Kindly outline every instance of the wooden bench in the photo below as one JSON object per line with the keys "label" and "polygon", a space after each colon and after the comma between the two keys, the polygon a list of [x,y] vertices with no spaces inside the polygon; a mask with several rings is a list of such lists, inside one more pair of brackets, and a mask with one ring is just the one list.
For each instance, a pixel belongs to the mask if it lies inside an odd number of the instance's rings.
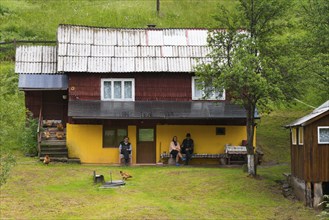
{"label": "wooden bench", "polygon": [[246,163],[247,161],[247,150],[246,146],[233,146],[227,145],[224,150],[227,157],[227,164],[236,163]]}
{"label": "wooden bench", "polygon": [[[219,163],[220,161],[220,159],[225,159],[226,157],[226,155],[224,154],[192,154],[192,159],[219,159]],[[172,155],[168,153],[161,153],[160,158],[164,160],[167,160],[172,157]],[[184,156],[185,158],[185,154],[181,154]]]}
{"label": "wooden bench", "polygon": [[[200,159],[219,159],[219,163],[224,165],[228,164],[229,165],[233,163],[237,163],[242,164],[247,163],[247,150],[246,146],[233,146],[227,145],[226,147],[225,145],[224,153],[222,154],[193,154],[192,156],[192,160],[193,158]],[[263,154],[261,151],[257,150],[256,151],[255,155],[257,156],[256,158],[257,164],[260,164],[262,160]],[[168,153],[161,153],[160,158],[163,160],[167,160],[172,157],[172,155]],[[183,156],[185,156],[184,153]]]}
{"label": "wooden bench", "polygon": [[[247,147],[245,146],[232,146],[229,145],[225,146],[225,153],[227,157],[227,163],[230,164],[233,162],[240,163],[247,163]],[[263,152],[258,149],[256,149],[255,156],[255,160],[259,166],[261,164],[263,155],[264,155]]]}

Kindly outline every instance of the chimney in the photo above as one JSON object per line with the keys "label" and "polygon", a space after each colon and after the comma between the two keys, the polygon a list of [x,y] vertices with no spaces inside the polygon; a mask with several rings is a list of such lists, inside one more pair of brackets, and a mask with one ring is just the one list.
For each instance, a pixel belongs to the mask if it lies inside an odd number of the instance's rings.
{"label": "chimney", "polygon": [[148,24],[147,27],[150,28],[155,28],[156,26],[156,24]]}

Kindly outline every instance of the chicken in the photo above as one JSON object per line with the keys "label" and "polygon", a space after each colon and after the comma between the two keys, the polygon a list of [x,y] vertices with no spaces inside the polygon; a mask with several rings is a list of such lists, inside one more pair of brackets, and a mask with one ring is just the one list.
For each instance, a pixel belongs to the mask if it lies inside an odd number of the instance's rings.
{"label": "chicken", "polygon": [[62,123],[58,123],[57,125],[57,129],[60,131],[63,131],[64,129],[63,124]]}
{"label": "chicken", "polygon": [[44,134],[45,138],[48,139],[50,138],[50,132],[49,131],[45,131]]}
{"label": "chicken", "polygon": [[123,180],[128,180],[126,179],[131,178],[133,177],[129,174],[122,171],[120,171],[120,173],[122,177]]}
{"label": "chicken", "polygon": [[46,155],[45,156],[43,162],[44,164],[48,165],[50,162],[50,158],[48,154]]}
{"label": "chicken", "polygon": [[56,138],[61,140],[62,139],[64,138],[64,133],[60,132],[56,132]]}
{"label": "chicken", "polygon": [[53,121],[51,120],[46,120],[45,123],[47,127],[51,127],[53,123]]}

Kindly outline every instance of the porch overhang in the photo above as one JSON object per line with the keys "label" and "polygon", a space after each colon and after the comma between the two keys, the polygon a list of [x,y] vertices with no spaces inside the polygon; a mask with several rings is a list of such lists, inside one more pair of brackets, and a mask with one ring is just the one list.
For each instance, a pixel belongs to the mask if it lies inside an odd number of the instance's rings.
{"label": "porch overhang", "polygon": [[68,79],[67,75],[44,74],[43,74],[19,74],[19,80],[18,87],[19,89],[24,91],[29,90],[67,90],[68,88]]}
{"label": "porch overhang", "polygon": [[[192,101],[179,102],[173,101],[136,101],[132,102],[110,101],[85,101],[75,100],[73,101],[69,101],[68,110],[68,116],[74,119],[115,119],[119,120],[126,119],[163,119],[173,120],[185,119],[187,120],[196,119],[246,119],[246,111],[241,106],[233,104],[222,102]],[[257,113],[254,118],[259,118]]]}

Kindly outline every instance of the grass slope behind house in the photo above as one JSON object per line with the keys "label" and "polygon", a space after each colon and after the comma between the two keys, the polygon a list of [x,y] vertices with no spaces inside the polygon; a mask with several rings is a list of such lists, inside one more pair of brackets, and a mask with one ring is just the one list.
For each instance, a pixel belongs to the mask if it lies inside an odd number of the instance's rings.
{"label": "grass slope behind house", "polygon": [[[238,168],[164,167],[118,167],[78,165],[56,163],[52,163],[48,166],[29,158],[21,158],[17,165],[12,169],[12,174],[5,185],[1,188],[0,199],[1,218],[38,219],[46,217],[52,219],[172,219],[305,219],[315,219],[316,212],[304,207],[302,203],[297,203],[284,198],[281,194],[281,189],[275,182],[283,178],[282,173],[287,171],[288,166],[275,166],[257,169],[262,176],[261,180],[250,178]],[[113,189],[99,189],[98,185],[94,185],[92,179],[93,170],[105,176],[105,181],[110,181],[110,171],[114,180],[120,179],[119,171],[123,170],[131,174],[133,178],[128,180],[124,187]]]}
{"label": "grass slope behind house", "polygon": [[264,155],[264,162],[279,163],[285,163],[290,162],[290,130],[284,127],[286,125],[307,114],[313,109],[305,108],[306,107],[299,104],[295,106],[283,109],[278,108],[269,114],[262,115],[257,127],[257,146],[263,151]]}
{"label": "grass slope behind house", "polygon": [[129,1],[113,0],[114,1],[100,0],[96,1],[78,0],[69,1],[65,0],[51,1],[40,0],[36,1],[6,0],[0,1],[0,8],[2,12],[0,18],[1,41],[12,39],[49,40],[56,40],[56,31],[59,24],[70,24],[94,26],[109,27],[144,28],[149,24],[155,24],[159,27],[164,28],[180,28],[184,27],[199,28],[213,28],[217,25],[212,15],[216,14],[217,6],[220,3],[232,8],[235,1],[217,0],[172,0],[160,1],[160,12],[158,17],[156,11],[156,0]]}

